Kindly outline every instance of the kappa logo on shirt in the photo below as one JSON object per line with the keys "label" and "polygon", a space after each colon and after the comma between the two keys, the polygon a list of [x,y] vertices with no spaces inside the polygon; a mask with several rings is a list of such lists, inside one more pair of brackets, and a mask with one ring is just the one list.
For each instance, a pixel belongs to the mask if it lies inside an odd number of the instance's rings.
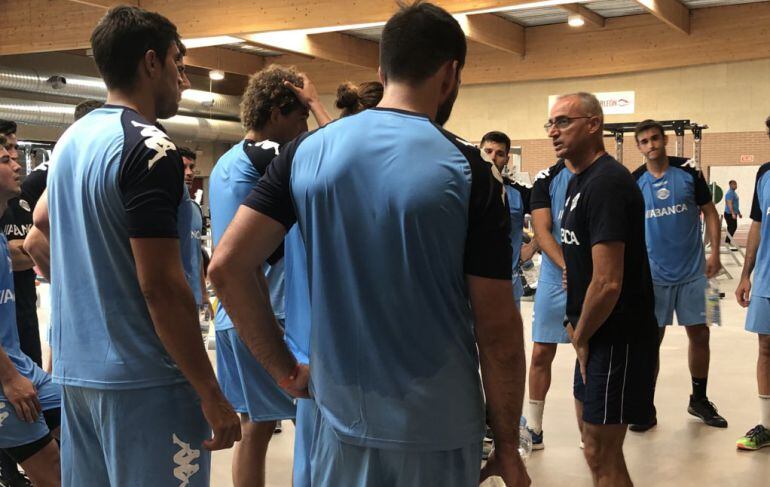
{"label": "kappa logo on shirt", "polygon": [[278,143],[270,140],[266,140],[253,144],[257,147],[259,147],[265,150],[273,150],[276,156],[278,156],[280,147]]}
{"label": "kappa logo on shirt", "polygon": [[6,408],[6,403],[4,402],[0,402],[0,427],[3,427],[4,423],[5,420],[10,416],[9,412],[5,410]]}
{"label": "kappa logo on shirt", "polygon": [[145,145],[150,149],[155,151],[156,155],[148,161],[148,169],[152,169],[156,162],[167,156],[168,151],[176,150],[176,146],[163,131],[152,125],[141,124],[135,121],[130,122],[136,127],[142,127],[141,135],[146,138],[144,141]]}
{"label": "kappa logo on shirt", "polygon": [[19,202],[19,206],[23,209],[28,212],[31,212],[31,208],[29,204],[26,200],[22,199],[20,199]]}
{"label": "kappa logo on shirt", "polygon": [[192,462],[201,456],[200,450],[191,449],[189,444],[182,441],[173,433],[172,438],[173,443],[181,449],[174,455],[173,460],[177,466],[173,470],[174,477],[182,482],[178,487],[185,487],[189,485],[189,479],[199,471],[200,466]]}
{"label": "kappa logo on shirt", "polygon": [[579,199],[582,193],[578,193],[578,194],[571,198],[571,206],[570,203],[570,198],[568,197],[565,203],[565,208],[570,207],[569,212],[574,211],[577,205]]}
{"label": "kappa logo on shirt", "polygon": [[535,181],[546,178],[550,176],[550,168],[547,168],[543,170],[539,171],[535,177]]}
{"label": "kappa logo on shirt", "polygon": [[682,167],[688,167],[693,169],[697,169],[695,161],[692,159],[688,159],[686,162],[682,163]]}

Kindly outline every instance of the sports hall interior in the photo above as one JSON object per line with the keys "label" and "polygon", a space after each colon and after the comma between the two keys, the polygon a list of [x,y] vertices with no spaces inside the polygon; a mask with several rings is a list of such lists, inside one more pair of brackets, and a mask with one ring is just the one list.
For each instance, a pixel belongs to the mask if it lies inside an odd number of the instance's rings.
{"label": "sports hall interior", "polygon": [[[537,173],[556,162],[551,142],[542,127],[548,118],[549,96],[582,91],[606,94],[606,123],[634,123],[645,119],[688,121],[704,128],[698,142],[689,128],[679,137],[670,131],[668,154],[695,157],[707,180],[726,191],[730,180],[736,180],[744,209],[734,241],[740,250],[745,243],[756,170],[770,158],[770,143],[764,121],[770,114],[770,1],[736,0],[433,0],[438,5],[457,16],[468,38],[468,55],[457,103],[445,128],[475,144],[492,129],[507,133],[512,140],[510,169],[530,186]],[[90,52],[89,35],[97,21],[112,5],[131,4],[163,14],[177,25],[187,48],[185,62],[192,89],[184,95],[181,112],[168,126],[171,136],[198,153],[194,187],[202,190],[202,208],[206,214],[208,178],[217,159],[244,136],[238,118],[238,104],[249,75],[273,63],[295,66],[313,81],[327,110],[335,118],[334,95],[339,83],[377,80],[378,42],[384,23],[398,7],[393,0],[0,0],[3,24],[0,30],[0,118],[19,123],[18,140],[25,143],[23,173],[46,159],[48,150],[71,122],[75,104],[103,93]],[[770,449],[748,453],[735,450],[735,441],[756,419],[756,337],[743,330],[746,312],[733,297],[743,262],[743,252],[719,248],[724,269],[720,276],[722,327],[711,329],[710,395],[729,424],[727,429],[709,428],[686,413],[690,379],[687,366],[687,336],[680,326],[669,330],[661,349],[661,369],[656,391],[658,426],[645,433],[629,433],[624,447],[630,473],[640,486],[770,486]],[[558,347],[543,428],[548,430],[547,447],[530,455],[526,463],[534,485],[583,487],[593,485],[579,445],[572,395],[575,354],[570,345]],[[267,486],[290,486],[293,426],[285,420],[269,446]],[[621,145],[609,132],[605,140],[608,151],[632,171],[644,162],[631,133],[626,133]],[[213,454],[212,485],[231,486],[231,449]],[[528,361],[531,349],[532,300],[524,300],[521,305]],[[41,336],[46,336],[48,305],[40,298]],[[724,200],[716,202],[720,215],[724,213]],[[213,336],[208,348],[214,362]],[[503,485],[492,478],[484,485]]]}

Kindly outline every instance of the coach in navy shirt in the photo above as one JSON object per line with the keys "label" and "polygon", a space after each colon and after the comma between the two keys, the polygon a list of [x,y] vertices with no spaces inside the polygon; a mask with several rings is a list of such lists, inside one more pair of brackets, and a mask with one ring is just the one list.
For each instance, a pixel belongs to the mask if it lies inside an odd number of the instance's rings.
{"label": "coach in navy shirt", "polygon": [[[270,166],[225,233],[212,260],[210,275],[243,340],[280,385],[296,396],[307,396],[310,371],[313,395],[319,409],[311,463],[313,485],[429,485],[478,486],[482,439],[485,431],[484,405],[478,371],[479,355],[497,448],[485,472],[502,475],[508,485],[528,485],[529,479],[517,451],[524,378],[522,324],[512,299],[510,221],[500,173],[480,157],[479,149],[440,128],[448,118],[457,94],[466,51],[466,39],[458,23],[445,11],[426,2],[400,9],[385,25],[381,45],[381,77],[386,89],[379,107],[339,120],[288,144]],[[267,293],[253,294],[262,276],[255,272],[296,223],[306,248],[312,323],[309,367],[299,366],[284,341],[270,309]]]}

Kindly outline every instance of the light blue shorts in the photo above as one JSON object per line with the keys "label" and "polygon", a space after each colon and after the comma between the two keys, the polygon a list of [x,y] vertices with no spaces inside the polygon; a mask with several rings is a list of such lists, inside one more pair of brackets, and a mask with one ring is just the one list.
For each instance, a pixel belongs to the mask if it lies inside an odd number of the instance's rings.
{"label": "light blue shorts", "polygon": [[540,281],[537,286],[534,303],[534,307],[532,331],[532,341],[538,343],[570,343],[564,324],[565,319],[567,294],[561,283],[557,284]]}
{"label": "light blue shorts", "polygon": [[751,296],[745,326],[745,330],[751,332],[764,335],[770,335],[770,298],[758,296]]}
{"label": "light blue shorts", "polygon": [[315,418],[318,410],[315,401],[311,399],[298,399],[297,406],[295,429],[293,473],[293,487],[311,487],[311,456],[313,437],[315,426]]}
{"label": "light blue shorts", "polygon": [[199,397],[188,383],[142,389],[103,390],[63,385],[61,456],[62,487],[107,486],[166,487],[208,487],[210,475],[210,452],[201,443],[211,437],[211,431],[202,413]]}
{"label": "light blue shorts", "polygon": [[[40,413],[34,423],[28,423],[18,417],[14,407],[0,390],[0,448],[11,448],[30,444],[46,436],[49,432],[44,416]],[[32,371],[32,377],[28,377],[36,389],[43,412],[61,407],[61,390],[59,386],[51,382],[51,377],[36,365]]]}
{"label": "light blue shorts", "polygon": [[396,449],[383,449],[358,446],[343,442],[325,420],[319,410],[316,414],[315,429],[312,448],[312,487],[341,487],[430,486],[453,487],[477,487],[481,462],[482,443],[478,440],[463,448],[444,451],[419,451]]}
{"label": "light blue shorts", "polygon": [[655,314],[659,327],[664,327],[672,324],[675,311],[678,324],[684,326],[705,324],[705,291],[708,283],[704,275],[691,281],[675,285],[664,285],[654,284],[655,308]]}
{"label": "light blue shorts", "polygon": [[294,399],[280,388],[272,377],[265,371],[240,338],[234,328],[216,332],[217,345],[216,350],[218,379],[223,392],[238,413],[247,413],[252,422],[261,422],[295,418],[296,410]]}

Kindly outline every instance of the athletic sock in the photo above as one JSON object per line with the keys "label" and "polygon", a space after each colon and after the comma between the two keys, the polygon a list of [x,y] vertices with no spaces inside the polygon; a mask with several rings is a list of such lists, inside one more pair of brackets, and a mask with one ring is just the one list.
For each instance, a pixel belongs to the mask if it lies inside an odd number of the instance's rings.
{"label": "athletic sock", "polygon": [[544,405],[545,401],[535,400],[529,399],[529,416],[527,419],[529,427],[536,433],[540,434],[542,431],[542,424],[544,412]]}
{"label": "athletic sock", "polygon": [[761,424],[766,428],[770,429],[770,396],[759,395],[760,402],[761,420]]}
{"label": "athletic sock", "polygon": [[692,377],[692,386],[693,394],[694,398],[698,399],[702,399],[707,397],[706,393],[707,385],[707,378],[698,378]]}

